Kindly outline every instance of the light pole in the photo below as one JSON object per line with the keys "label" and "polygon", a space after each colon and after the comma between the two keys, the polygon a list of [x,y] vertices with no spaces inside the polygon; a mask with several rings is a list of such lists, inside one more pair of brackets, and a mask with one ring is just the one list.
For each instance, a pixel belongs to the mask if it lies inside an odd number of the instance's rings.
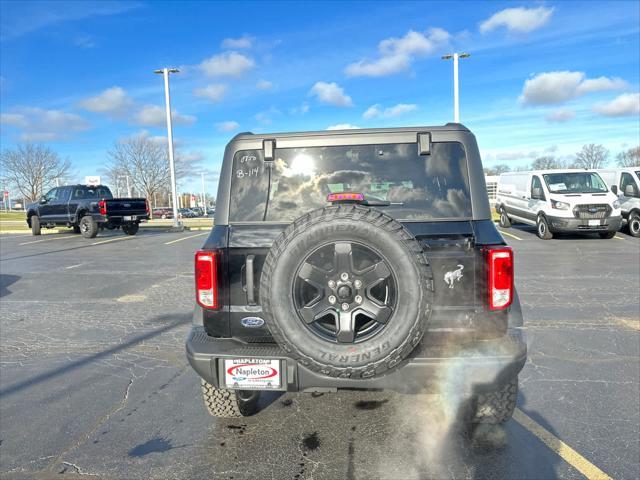
{"label": "light pole", "polygon": [[201,173],[202,187],[202,201],[204,209],[204,215],[207,216],[206,196],[205,192],[205,188],[204,173]]}
{"label": "light pole", "polygon": [[177,73],[180,71],[176,68],[166,68],[153,71],[157,74],[163,74],[164,79],[165,93],[166,113],[168,137],[168,146],[171,186],[173,205],[173,227],[179,230],[181,226],[178,217],[176,184],[174,161],[174,153],[172,133],[172,124],[170,100],[169,77],[169,73]]}
{"label": "light pole", "polygon": [[458,62],[459,58],[467,58],[471,55],[468,53],[455,53],[442,56],[442,59],[445,60],[453,59],[454,65],[454,123],[460,123],[459,106],[459,92],[458,69]]}
{"label": "light pole", "polygon": [[[132,194],[130,186],[129,175],[123,175],[118,178],[126,178],[127,196],[127,197],[131,198],[132,196]],[[119,192],[119,185],[117,188],[118,192]],[[119,193],[118,194],[119,197]]]}

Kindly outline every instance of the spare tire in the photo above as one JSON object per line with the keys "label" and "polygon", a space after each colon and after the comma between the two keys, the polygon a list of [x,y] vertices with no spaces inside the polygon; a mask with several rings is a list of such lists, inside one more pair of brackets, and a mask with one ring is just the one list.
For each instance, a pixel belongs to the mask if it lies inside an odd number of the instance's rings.
{"label": "spare tire", "polygon": [[327,376],[349,378],[368,378],[388,371],[404,360],[420,341],[426,329],[432,306],[432,275],[427,259],[419,242],[397,221],[378,210],[354,204],[332,206],[310,212],[293,222],[275,241],[267,256],[261,276],[260,295],[265,320],[276,342],[292,357],[311,370]]}

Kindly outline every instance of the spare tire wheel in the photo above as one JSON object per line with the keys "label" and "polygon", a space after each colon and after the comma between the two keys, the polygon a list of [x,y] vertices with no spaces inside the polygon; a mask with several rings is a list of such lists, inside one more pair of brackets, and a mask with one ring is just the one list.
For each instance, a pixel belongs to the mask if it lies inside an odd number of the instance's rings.
{"label": "spare tire wheel", "polygon": [[367,378],[386,372],[405,359],[420,341],[426,329],[432,303],[432,275],[427,259],[419,242],[398,222],[380,211],[359,205],[337,205],[313,211],[297,219],[275,241],[265,261],[260,283],[261,301],[267,324],[275,340],[292,357],[311,370],[332,377]]}

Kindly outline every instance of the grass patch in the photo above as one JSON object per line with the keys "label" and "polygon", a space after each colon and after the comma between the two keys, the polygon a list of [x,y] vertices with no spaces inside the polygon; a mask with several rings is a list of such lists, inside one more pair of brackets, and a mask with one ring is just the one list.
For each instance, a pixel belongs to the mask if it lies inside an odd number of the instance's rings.
{"label": "grass patch", "polygon": [[3,220],[25,220],[26,218],[26,213],[21,211],[19,212],[0,212],[0,221]]}

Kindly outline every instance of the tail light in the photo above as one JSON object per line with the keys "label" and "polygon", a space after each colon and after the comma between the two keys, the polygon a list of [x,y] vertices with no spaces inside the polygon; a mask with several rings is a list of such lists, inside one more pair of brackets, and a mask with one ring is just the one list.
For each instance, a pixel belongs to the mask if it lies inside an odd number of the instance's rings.
{"label": "tail light", "polygon": [[148,200],[145,200],[146,212],[147,215],[150,215],[150,208]]}
{"label": "tail light", "polygon": [[195,269],[196,299],[197,303],[204,308],[211,309],[218,309],[220,306],[218,292],[218,281],[217,270],[219,253],[211,251],[197,251],[195,255]]}
{"label": "tail light", "polygon": [[103,199],[98,202],[99,213],[102,215],[106,215],[107,213],[107,208],[106,201]]}
{"label": "tail light", "polygon": [[513,298],[514,282],[513,271],[513,250],[509,247],[502,247],[498,248],[492,248],[485,251],[488,275],[487,280],[489,310],[501,310],[505,309],[511,305]]}

